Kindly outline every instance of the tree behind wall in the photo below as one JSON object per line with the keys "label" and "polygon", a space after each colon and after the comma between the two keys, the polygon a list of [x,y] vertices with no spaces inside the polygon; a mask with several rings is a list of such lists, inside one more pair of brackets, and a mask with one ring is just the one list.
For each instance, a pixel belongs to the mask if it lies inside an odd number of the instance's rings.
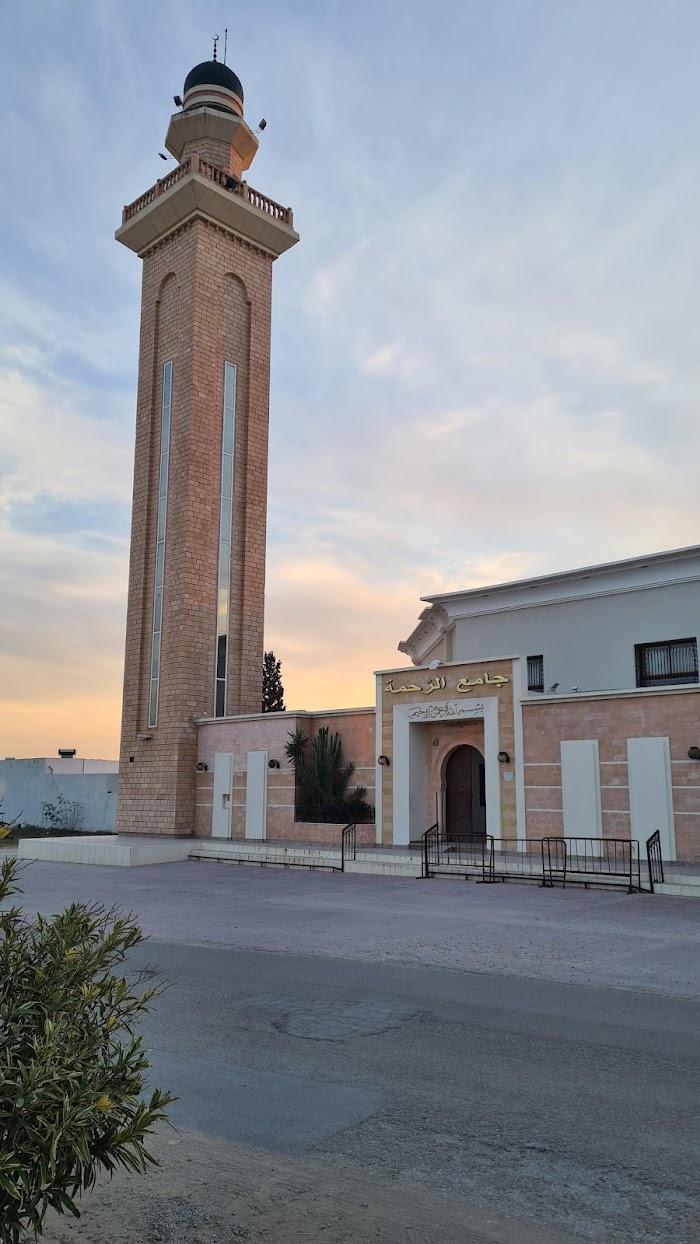
{"label": "tree behind wall", "polygon": [[281,659],[276,659],[273,651],[268,651],[264,654],[263,677],[262,713],[284,711],[284,690],[281,678]]}

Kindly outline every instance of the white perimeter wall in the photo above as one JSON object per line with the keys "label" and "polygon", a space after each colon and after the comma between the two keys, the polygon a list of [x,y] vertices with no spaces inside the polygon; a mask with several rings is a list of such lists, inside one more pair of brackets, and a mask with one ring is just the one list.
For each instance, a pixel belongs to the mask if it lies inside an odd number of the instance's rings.
{"label": "white perimeter wall", "polygon": [[9,821],[19,816],[22,824],[43,825],[42,802],[55,803],[60,794],[66,801],[79,802],[83,810],[82,831],[112,832],[115,827],[117,787],[118,778],[117,762],[36,758],[35,759],[0,760],[0,796],[3,800],[3,814]]}

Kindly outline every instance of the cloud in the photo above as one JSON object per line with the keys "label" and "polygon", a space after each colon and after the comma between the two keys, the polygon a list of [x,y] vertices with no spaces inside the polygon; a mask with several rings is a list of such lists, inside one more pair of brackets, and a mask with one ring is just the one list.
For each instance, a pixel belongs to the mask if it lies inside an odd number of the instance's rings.
{"label": "cloud", "polygon": [[[695,161],[693,48],[700,18],[690,13],[682,29],[632,5],[556,6],[508,7],[508,21],[482,7],[476,36],[473,6],[450,6],[450,44],[426,36],[417,5],[312,6],[308,11],[274,0],[263,27],[255,5],[242,4],[230,58],[243,75],[251,113],[270,120],[250,179],[276,200],[293,203],[302,243],[275,265],[267,638],[282,659],[288,702],[313,707],[372,700],[372,669],[400,662],[395,643],[413,628],[421,595],[689,543],[695,537],[700,375],[695,326],[700,241],[693,212],[700,180]],[[63,0],[46,12],[36,73],[28,80],[18,53],[31,37],[32,14],[16,7],[4,16],[2,125],[13,190],[0,201],[0,225],[10,244],[0,289],[0,588],[3,594],[0,677],[6,752],[52,748],[66,729],[82,749],[115,752],[119,713],[138,326],[139,262],[112,240],[122,206],[162,174],[158,155],[173,95],[201,46],[202,11],[217,22],[214,4],[123,7],[116,22],[112,0],[79,9]]]}
{"label": "cloud", "polygon": [[[350,268],[354,274],[315,323],[328,365],[347,368],[347,358],[359,360],[355,395],[341,394],[340,434],[324,443],[317,492],[333,479],[337,513],[339,493],[379,498],[378,486],[396,525],[426,548],[439,540],[449,561],[465,543],[464,521],[469,521],[469,544],[483,550],[496,537],[565,565],[585,547],[588,560],[617,550],[622,554],[684,542],[695,485],[693,459],[700,444],[697,416],[698,360],[692,355],[694,294],[688,282],[676,289],[672,332],[656,333],[660,302],[644,296],[653,274],[663,292],[667,231],[678,224],[676,199],[664,189],[620,207],[609,231],[599,229],[601,188],[573,196],[565,183],[557,187],[545,212],[537,189],[515,209],[496,192],[457,174],[384,221]],[[395,391],[374,391],[367,378],[389,376]],[[394,364],[400,352],[411,359],[410,371]],[[350,442],[341,444],[347,425],[354,429]]]}
{"label": "cloud", "polygon": [[79,548],[72,541],[20,534],[4,519],[0,519],[0,546],[4,549],[0,572],[0,597],[4,604],[0,624],[0,755],[53,755],[59,745],[79,746],[83,754],[116,755],[121,689],[125,591],[126,541],[97,551]]}
{"label": "cloud", "polygon": [[[297,708],[329,708],[375,703],[373,669],[405,663],[395,649],[406,614],[415,608],[416,595],[413,583],[396,581],[389,592],[373,581],[372,568],[360,555],[348,560],[321,554],[304,556],[301,549],[297,556],[272,557],[269,569],[266,609],[266,644],[282,657],[286,705]],[[437,591],[444,585],[431,575],[432,588]]]}
{"label": "cloud", "polygon": [[104,417],[98,418],[77,408],[75,386],[70,390],[61,382],[33,381],[28,373],[0,366],[0,435],[3,447],[3,461],[0,467],[0,508],[41,496],[64,498],[111,500],[129,504],[133,456],[131,429],[122,422]]}
{"label": "cloud", "polygon": [[[69,385],[52,374],[44,352],[20,349],[9,353],[17,366],[0,366],[0,438],[3,449],[0,471],[0,595],[0,754],[53,754],[59,745],[76,745],[85,754],[117,755],[119,725],[132,463],[132,434],[129,424],[105,413],[95,419],[81,404],[89,405],[89,396],[78,384]],[[113,399],[103,393],[101,405],[109,411]]]}

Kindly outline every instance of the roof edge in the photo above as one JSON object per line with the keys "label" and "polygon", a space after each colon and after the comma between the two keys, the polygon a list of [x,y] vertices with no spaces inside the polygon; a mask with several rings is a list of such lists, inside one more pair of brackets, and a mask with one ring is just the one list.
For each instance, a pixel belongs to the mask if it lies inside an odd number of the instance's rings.
{"label": "roof edge", "polygon": [[584,575],[613,573],[621,569],[642,568],[651,563],[656,564],[686,558],[695,555],[700,556],[700,544],[681,548],[643,555],[611,562],[589,565],[543,575],[468,588],[427,596],[420,596],[420,600],[431,605],[440,604],[445,601],[467,596],[477,596],[486,592],[490,593],[543,584],[564,582],[576,579]]}

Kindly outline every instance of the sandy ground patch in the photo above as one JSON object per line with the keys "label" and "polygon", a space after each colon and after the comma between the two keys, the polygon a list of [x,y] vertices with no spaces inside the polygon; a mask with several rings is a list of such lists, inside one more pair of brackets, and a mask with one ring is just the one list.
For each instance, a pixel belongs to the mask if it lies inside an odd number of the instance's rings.
{"label": "sandy ground patch", "polygon": [[44,1239],[45,1244],[239,1244],[273,1244],[365,1244],[502,1244],[574,1244],[575,1237],[474,1213],[433,1194],[401,1184],[375,1182],[355,1172],[339,1173],[317,1159],[290,1159],[192,1133],[174,1133],[166,1128],[159,1133],[153,1146],[162,1166],[144,1178],[124,1174],[101,1180],[96,1190],[83,1200],[81,1220],[51,1216]]}

